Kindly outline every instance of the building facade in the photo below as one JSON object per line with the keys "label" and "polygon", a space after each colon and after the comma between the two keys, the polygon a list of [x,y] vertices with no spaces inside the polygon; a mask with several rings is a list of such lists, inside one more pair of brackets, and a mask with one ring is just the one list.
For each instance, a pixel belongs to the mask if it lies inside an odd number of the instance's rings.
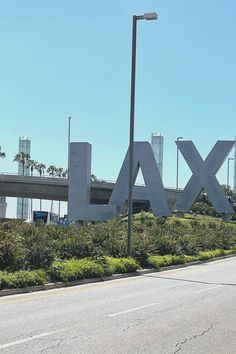
{"label": "building facade", "polygon": [[[17,218],[22,219],[28,219],[29,217],[29,200],[25,198],[17,198]],[[30,138],[26,137],[19,137],[19,153],[21,153],[21,152],[30,154],[31,150],[31,142]],[[18,175],[23,175],[28,176],[29,174],[29,167],[25,166],[23,172],[23,164],[19,162],[18,165]]]}
{"label": "building facade", "polygon": [[151,140],[151,144],[152,148],[155,158],[158,168],[161,178],[163,177],[163,149],[164,137],[160,134],[162,133],[152,133]]}

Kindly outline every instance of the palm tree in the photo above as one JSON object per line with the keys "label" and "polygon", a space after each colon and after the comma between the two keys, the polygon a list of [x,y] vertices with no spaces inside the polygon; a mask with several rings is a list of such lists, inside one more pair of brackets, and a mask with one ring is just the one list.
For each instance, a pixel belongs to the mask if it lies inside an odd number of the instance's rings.
{"label": "palm tree", "polygon": [[[46,165],[42,163],[35,163],[35,168],[38,172],[41,178],[44,173],[44,171],[46,167]],[[40,198],[40,212],[42,209],[42,201]]]}
{"label": "palm tree", "polygon": [[0,148],[0,156],[1,158],[5,158],[6,156],[5,152],[2,152],[1,149],[1,145]]}
{"label": "palm tree", "polygon": [[[16,154],[14,159],[13,162],[18,162],[22,168],[22,173],[23,177],[25,173],[25,167],[29,166],[28,165],[28,161],[30,160],[30,153],[20,152]],[[22,219],[23,221],[24,207],[24,198],[22,198],[22,210],[21,208]]]}
{"label": "palm tree", "polygon": [[57,167],[53,165],[50,165],[47,169],[47,171],[46,171],[50,176],[54,177],[55,176],[57,171]]}
{"label": "palm tree", "polygon": [[60,177],[59,178],[63,177],[64,170],[62,169],[64,168],[59,167],[61,168],[57,168],[56,171],[56,177]]}
{"label": "palm tree", "polygon": [[22,167],[22,174],[24,177],[25,173],[25,167],[29,166],[28,165],[28,161],[30,160],[30,154],[28,154],[30,153],[20,152],[16,154],[14,159],[13,162],[18,162]]}
{"label": "palm tree", "polygon": [[[53,165],[51,165],[47,168],[47,172],[50,176],[55,177],[57,171],[57,167]],[[51,202],[51,213],[53,210],[53,199]]]}
{"label": "palm tree", "polygon": [[64,178],[68,178],[69,175],[68,170],[69,169],[65,169],[63,172],[62,177]]}
{"label": "palm tree", "polygon": [[28,168],[29,166],[30,171],[30,175],[33,176],[33,171],[36,170],[36,167],[38,163],[37,161],[30,159],[29,159],[27,163]]}
{"label": "palm tree", "polygon": [[44,173],[46,166],[45,164],[41,163],[37,163],[35,167],[35,168],[38,172],[40,176],[41,178]]}
{"label": "palm tree", "polygon": [[98,180],[96,176],[93,174],[91,174],[91,181],[93,182]]}

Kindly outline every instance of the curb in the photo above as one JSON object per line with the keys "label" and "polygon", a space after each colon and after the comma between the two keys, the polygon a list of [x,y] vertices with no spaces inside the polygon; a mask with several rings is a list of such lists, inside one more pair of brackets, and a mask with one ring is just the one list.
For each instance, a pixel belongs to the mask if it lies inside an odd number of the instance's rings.
{"label": "curb", "polygon": [[25,288],[20,288],[8,289],[0,290],[0,297],[12,295],[30,293],[40,291],[56,289],[66,287],[70,287],[74,286],[94,283],[99,282],[108,281],[125,278],[144,275],[159,272],[177,269],[201,264],[208,263],[219,260],[236,257],[236,253],[231,255],[226,255],[212,258],[207,260],[190,262],[189,263],[173,265],[162,267],[159,269],[147,269],[139,270],[135,272],[120,274],[115,274],[110,276],[95,278],[84,279],[76,281],[48,283],[43,285],[38,285]]}

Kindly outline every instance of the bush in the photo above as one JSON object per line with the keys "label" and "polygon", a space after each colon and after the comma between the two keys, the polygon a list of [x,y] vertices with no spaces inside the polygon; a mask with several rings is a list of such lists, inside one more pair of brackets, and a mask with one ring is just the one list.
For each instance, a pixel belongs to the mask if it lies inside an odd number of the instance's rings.
{"label": "bush", "polygon": [[121,273],[136,272],[139,268],[140,270],[140,266],[136,260],[132,258],[118,258],[120,259],[110,257],[106,257],[107,263],[111,270],[112,274]]}
{"label": "bush", "polygon": [[[34,224],[28,224],[20,222],[14,222],[0,223],[0,270],[10,271],[36,269],[47,269],[55,260],[80,259],[88,258],[95,259],[104,267],[109,267],[103,257],[126,258],[127,240],[127,219],[117,219],[106,222],[88,223],[82,227],[78,228],[74,226],[63,228],[54,225]],[[151,255],[163,255],[182,256],[182,258],[176,258],[174,262],[187,261],[185,256],[194,256],[202,252],[220,249],[229,250],[236,245],[236,225],[231,223],[225,223],[216,218],[199,216],[186,216],[180,219],[175,217],[158,219],[151,214],[143,212],[134,216],[132,242],[132,257],[138,261],[143,268],[147,266],[146,260]]]}
{"label": "bush", "polygon": [[45,271],[41,270],[36,270],[32,271],[17,271],[13,273],[9,273],[4,271],[0,273],[0,290],[7,288],[22,288],[36,285],[40,285],[46,283],[46,279],[47,280]]}
{"label": "bush", "polygon": [[17,235],[14,231],[10,233],[7,228],[6,230],[0,230],[0,270],[8,270],[12,271],[16,269],[20,266],[22,265],[22,261],[24,258],[24,248],[22,245],[22,241],[21,237]]}
{"label": "bush", "polygon": [[86,259],[88,258],[78,260],[74,259],[63,261],[57,261],[53,263],[49,270],[49,274],[53,280],[66,282],[88,278],[104,277],[110,275],[114,273],[119,273],[134,272],[139,268],[139,264],[134,259],[130,258],[124,259],[126,258],[117,259],[110,257],[101,257],[94,259]]}
{"label": "bush", "polygon": [[172,265],[189,263],[194,261],[201,260],[201,261],[206,260],[224,255],[235,254],[236,252],[236,248],[232,248],[231,250],[227,250],[219,249],[208,251],[203,251],[199,252],[199,254],[191,256],[192,255],[179,255],[181,256],[176,255],[154,256],[149,256],[147,260],[148,267],[152,267],[158,269],[167,266]]}
{"label": "bush", "polygon": [[225,254],[224,252],[225,251],[221,249],[218,249],[209,251],[199,252],[198,259],[199,260],[207,260],[212,258],[221,256]]}
{"label": "bush", "polygon": [[54,245],[54,241],[52,237],[50,237],[49,233],[50,227],[47,229],[44,224],[39,224],[27,225],[22,228],[23,241],[22,243],[25,249],[24,268],[32,268],[41,269],[39,268],[47,269],[51,264],[55,257]]}
{"label": "bush", "polygon": [[97,262],[92,260],[84,259],[79,260],[73,259],[72,260],[68,260],[61,262],[57,261],[53,263],[49,270],[50,275],[53,280],[66,282],[71,281],[88,278],[93,278],[106,276],[111,274],[109,271],[105,270],[103,266]]}

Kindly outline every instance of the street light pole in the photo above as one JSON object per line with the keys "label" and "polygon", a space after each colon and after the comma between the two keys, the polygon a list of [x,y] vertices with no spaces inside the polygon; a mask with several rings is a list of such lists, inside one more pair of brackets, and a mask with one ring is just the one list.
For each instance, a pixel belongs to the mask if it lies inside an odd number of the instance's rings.
{"label": "street light pole", "polygon": [[229,182],[229,165],[230,161],[234,160],[234,158],[228,158],[227,161],[227,187],[230,187]]}
{"label": "street light pole", "polygon": [[[178,191],[178,187],[179,173],[179,149],[177,145],[177,159],[176,174],[176,191]],[[182,139],[184,138],[182,137],[177,137],[177,142]]]}
{"label": "street light pole", "polygon": [[[69,116],[68,119],[68,142],[67,140],[68,148],[68,156],[67,171],[68,172],[67,177],[69,180],[69,171],[70,165],[69,167],[70,157],[70,148],[71,132],[71,116]],[[67,219],[68,217],[68,207],[69,209],[68,205],[68,201],[67,204]]]}
{"label": "street light pole", "polygon": [[130,116],[130,130],[129,153],[129,172],[128,207],[128,232],[127,249],[127,253],[128,257],[131,256],[132,240],[132,221],[133,207],[132,203],[133,183],[133,155],[134,133],[134,126],[135,104],[135,85],[136,63],[136,49],[137,27],[137,20],[157,20],[157,13],[146,13],[146,14],[139,16],[134,15],[132,25],[132,50],[131,73],[131,83]]}
{"label": "street light pole", "polygon": [[69,168],[70,152],[70,143],[71,127],[71,116],[69,116],[68,119],[68,167],[67,165],[68,169],[68,174],[69,172]]}

